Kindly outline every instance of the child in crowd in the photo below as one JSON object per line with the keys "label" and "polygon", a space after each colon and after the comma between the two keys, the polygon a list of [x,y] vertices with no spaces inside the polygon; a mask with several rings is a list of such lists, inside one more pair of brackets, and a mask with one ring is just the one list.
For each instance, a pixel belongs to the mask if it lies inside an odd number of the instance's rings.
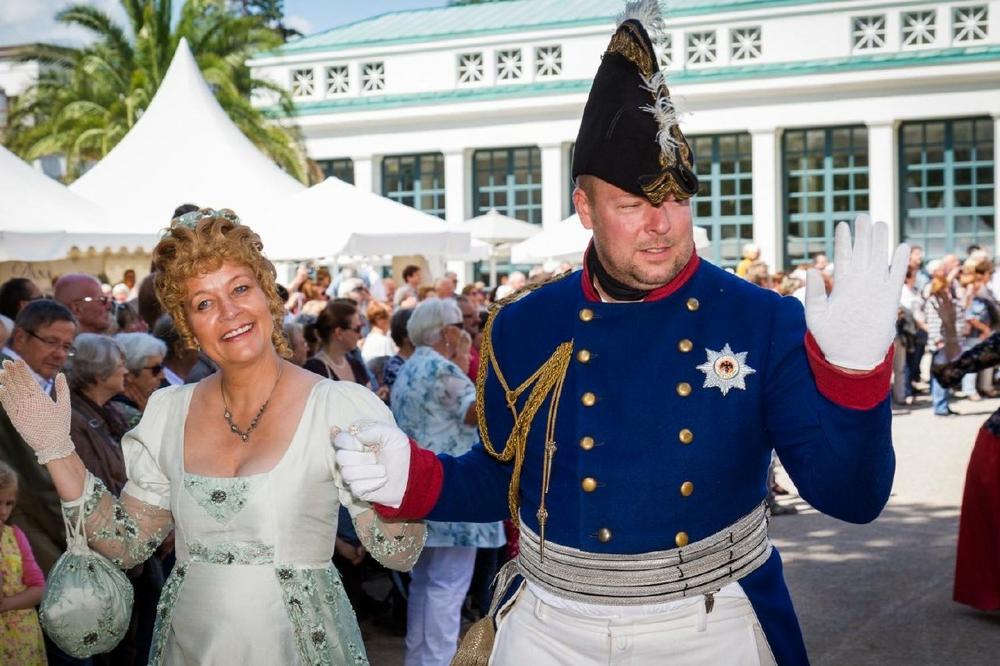
{"label": "child in crowd", "polygon": [[35,607],[40,603],[45,585],[44,577],[35,560],[26,537],[20,529],[7,523],[16,503],[18,484],[16,473],[8,464],[0,459],[0,664],[16,664],[20,666],[44,666],[46,659],[43,638]]}

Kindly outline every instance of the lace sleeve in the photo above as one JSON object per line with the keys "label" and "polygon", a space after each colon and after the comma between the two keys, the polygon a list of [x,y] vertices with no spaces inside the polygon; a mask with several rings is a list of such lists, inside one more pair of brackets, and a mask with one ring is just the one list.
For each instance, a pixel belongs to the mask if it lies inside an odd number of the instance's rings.
{"label": "lace sleeve", "polygon": [[140,500],[124,491],[120,499],[114,498],[101,481],[88,472],[85,483],[83,495],[77,500],[62,503],[63,512],[71,524],[75,524],[80,510],[84,511],[84,526],[89,546],[111,560],[121,568],[127,570],[147,560],[173,527],[172,515],[170,511]]}
{"label": "lace sleeve", "polygon": [[426,527],[423,522],[393,521],[380,517],[373,509],[368,509],[352,517],[360,541],[379,563],[388,568],[399,571],[410,571],[417,561],[426,540]]}

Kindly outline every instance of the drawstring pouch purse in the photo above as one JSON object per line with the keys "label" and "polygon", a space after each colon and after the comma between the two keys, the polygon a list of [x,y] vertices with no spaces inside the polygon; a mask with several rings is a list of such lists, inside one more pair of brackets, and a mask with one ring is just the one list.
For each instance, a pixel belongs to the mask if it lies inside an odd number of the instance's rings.
{"label": "drawstring pouch purse", "polygon": [[85,658],[110,651],[122,640],[129,626],[134,594],[132,585],[122,571],[106,557],[90,549],[86,539],[83,517],[85,508],[81,505],[78,509],[75,526],[63,513],[67,534],[67,551],[57,561],[50,572],[38,615],[46,634],[65,652],[77,658]]}

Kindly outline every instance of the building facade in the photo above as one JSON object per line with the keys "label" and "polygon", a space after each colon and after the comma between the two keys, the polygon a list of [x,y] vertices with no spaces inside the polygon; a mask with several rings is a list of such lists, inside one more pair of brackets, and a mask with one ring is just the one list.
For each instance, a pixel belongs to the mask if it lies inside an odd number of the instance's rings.
{"label": "building facade", "polygon": [[[997,250],[1000,239],[995,231],[1000,122],[1000,0],[932,2],[857,0],[676,0],[668,3],[660,63],[683,114],[682,125],[693,146],[703,188],[694,202],[695,223],[707,229],[712,245],[702,255],[724,266],[736,263],[741,245],[753,239],[771,267],[789,267],[832,249],[834,224],[865,210],[890,224],[894,240],[920,244],[931,257],[977,244]],[[610,0],[515,0],[506,2],[390,13],[308,36],[250,61],[255,75],[288,88],[295,102],[297,119],[309,153],[327,173],[456,223],[492,209],[545,226],[572,214],[570,167],[574,142],[588,91],[622,3]],[[274,101],[263,95],[255,103],[266,107]]]}

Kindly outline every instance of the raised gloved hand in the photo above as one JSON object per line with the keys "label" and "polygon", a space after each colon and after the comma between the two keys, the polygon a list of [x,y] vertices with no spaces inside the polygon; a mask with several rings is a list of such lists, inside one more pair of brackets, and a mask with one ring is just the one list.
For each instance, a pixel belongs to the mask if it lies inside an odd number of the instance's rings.
{"label": "raised gloved hand", "polygon": [[832,293],[827,297],[822,276],[816,269],[809,270],[807,277],[805,307],[807,326],[829,363],[843,368],[862,371],[871,370],[883,361],[896,334],[897,312],[909,257],[909,247],[905,243],[898,246],[887,270],[888,227],[884,222],[872,223],[868,215],[858,215],[855,221],[855,241],[852,249],[850,228],[844,221],[836,227],[834,265],[834,283]]}
{"label": "raised gloved hand", "polygon": [[401,505],[408,481],[410,461],[410,445],[408,436],[397,427],[372,421],[356,421],[346,432],[335,428],[331,433],[331,440],[336,450],[336,460],[342,477],[353,495],[361,500],[396,508]]}
{"label": "raised gloved hand", "polygon": [[0,371],[0,402],[15,428],[24,440],[35,452],[40,464],[45,464],[52,460],[67,457],[75,451],[70,436],[71,412],[69,389],[64,375],[60,373],[55,380],[56,401],[52,400],[39,386],[26,363],[22,360],[15,361],[5,360]]}

